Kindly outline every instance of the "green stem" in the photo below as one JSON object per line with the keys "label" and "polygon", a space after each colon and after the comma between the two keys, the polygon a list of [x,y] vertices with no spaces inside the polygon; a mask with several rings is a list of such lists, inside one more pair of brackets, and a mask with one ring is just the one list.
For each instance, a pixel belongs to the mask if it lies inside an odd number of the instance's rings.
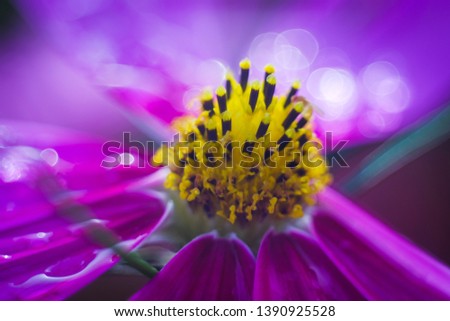
{"label": "green stem", "polygon": [[75,201],[59,183],[53,176],[46,175],[41,177],[39,183],[42,191],[46,194],[48,198],[55,206],[59,215],[72,222],[86,224],[83,230],[90,241],[103,247],[110,248],[132,267],[139,271],[143,274],[150,278],[154,277],[158,273],[157,269],[141,258],[139,254],[135,252],[128,252],[120,246],[120,238],[111,230],[100,224],[95,223],[96,216],[92,214],[89,208]]}
{"label": "green stem", "polygon": [[146,276],[151,279],[152,278],[158,273],[158,270],[141,258],[139,254],[135,252],[129,252],[131,253],[126,252],[122,249],[121,248],[116,246],[112,246],[112,249],[128,264]]}

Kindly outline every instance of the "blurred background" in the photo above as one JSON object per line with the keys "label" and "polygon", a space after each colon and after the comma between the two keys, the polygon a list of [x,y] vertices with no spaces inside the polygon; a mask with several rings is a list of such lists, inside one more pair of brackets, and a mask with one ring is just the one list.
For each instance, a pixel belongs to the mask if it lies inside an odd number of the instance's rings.
{"label": "blurred background", "polygon": [[106,140],[121,137],[123,131],[131,131],[138,139],[147,139],[145,126],[130,115],[145,108],[161,124],[169,123],[172,115],[196,111],[193,99],[206,86],[215,86],[221,82],[228,68],[236,71],[239,61],[246,56],[252,60],[252,77],[261,77],[265,64],[272,63],[277,67],[278,91],[287,88],[292,81],[298,79],[302,82],[302,91],[317,107],[318,132],[332,131],[336,139],[349,140],[343,152],[349,168],[331,167],[335,178],[334,186],[381,220],[445,263],[450,266],[450,150],[449,129],[450,77],[448,32],[450,28],[450,6],[447,1],[250,1],[243,4],[237,1],[191,1],[186,3],[146,1],[12,1],[0,1],[0,119],[33,122],[64,127]]}

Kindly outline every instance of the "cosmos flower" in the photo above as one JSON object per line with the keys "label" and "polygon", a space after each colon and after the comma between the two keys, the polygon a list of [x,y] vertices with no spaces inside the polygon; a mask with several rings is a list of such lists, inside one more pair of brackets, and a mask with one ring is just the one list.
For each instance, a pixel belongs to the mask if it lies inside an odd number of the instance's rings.
{"label": "cosmos flower", "polygon": [[[245,220],[272,215],[305,216],[288,229],[284,226],[269,229],[265,226],[241,231],[236,220],[244,214],[238,210],[234,219],[229,204],[199,192],[200,204],[195,204],[197,191],[183,181],[176,183],[173,170],[166,185],[174,189],[192,205],[188,211],[201,209],[209,215],[212,206],[205,207],[205,201],[212,200],[213,218],[191,222],[200,229],[193,241],[188,242],[133,299],[300,299],[305,300],[328,299],[449,299],[449,270],[325,186],[328,182],[327,174],[322,170],[317,173],[312,172],[301,173],[287,191],[273,189],[274,193],[292,192],[294,202],[283,212],[276,212],[280,195],[274,195],[244,215]],[[3,298],[28,299],[63,299],[95,278],[118,261],[117,246],[123,257],[167,218],[160,195],[154,191],[161,173],[152,176],[152,171],[133,168],[107,170],[98,167],[99,159],[83,152],[83,164],[94,165],[92,169],[73,167],[79,160],[74,160],[86,146],[78,140],[40,143],[35,140],[16,138],[20,125],[6,125],[2,162],[2,187],[9,195],[4,204],[7,225],[2,225],[2,271],[0,275]],[[96,80],[118,99],[136,108],[144,106],[151,110],[153,116],[168,121],[186,111],[172,108],[178,105],[187,82],[194,72],[180,67],[197,65],[187,63],[186,57],[170,56],[174,48],[156,48],[151,42],[171,46],[170,42],[148,36],[149,44],[123,41],[131,34],[112,27],[109,17],[98,14],[103,8],[132,21],[142,5],[125,4],[131,15],[123,14],[122,4],[92,3],[74,11],[68,10],[65,4],[59,6],[46,5],[41,15],[33,17],[55,23],[62,21],[47,18],[57,13],[74,13],[78,15],[69,17],[76,24],[54,29],[61,33],[56,38],[68,45],[66,33],[78,32],[76,39],[83,38],[99,16],[106,26],[104,42],[98,41],[104,34],[92,34],[92,41],[71,43]],[[261,84],[248,87],[244,95],[249,108],[258,107],[251,102],[252,89],[259,93],[256,100],[267,105],[284,100],[267,91],[272,83],[265,76]],[[376,88],[400,88],[401,99],[408,98],[414,87],[398,76],[396,86],[389,87],[393,80],[388,77],[377,82]],[[346,70],[323,67],[321,78],[350,81]],[[220,136],[227,118],[223,118],[218,123],[204,122],[206,137]],[[297,111],[293,121],[286,125],[298,124],[303,118],[309,123],[309,115],[301,108],[287,105],[286,112]],[[376,70],[392,71],[393,64],[383,60],[370,66]],[[202,97],[203,103],[211,100],[215,109],[220,109],[219,98],[226,90],[216,97]],[[141,55],[149,49],[158,51],[150,57],[161,60],[152,64]],[[250,119],[249,129],[266,123],[262,117]],[[245,132],[246,123],[231,114],[232,126],[241,126]],[[362,73],[367,82],[372,80],[369,65]],[[78,50],[79,44],[99,46],[97,51],[88,46],[83,52]],[[273,114],[282,127],[286,114]],[[403,107],[394,103],[395,114],[400,115]],[[266,128],[280,137],[283,131]],[[136,30],[146,31],[136,19]],[[196,44],[188,42],[185,54]],[[24,264],[35,266],[33,270],[23,269]],[[268,180],[274,172],[270,172],[260,180]],[[238,91],[243,85],[235,83],[233,87]],[[304,132],[315,139],[313,130]],[[222,66],[214,62],[204,67]],[[47,130],[33,131],[29,137]],[[108,46],[114,43],[119,46],[113,50]],[[177,219],[180,213],[174,212],[172,220]],[[246,172],[244,177],[260,175]],[[351,131],[344,135],[362,135]],[[317,204],[312,207],[306,206],[315,200]],[[284,44],[291,51],[292,43]],[[344,118],[346,125],[353,118]],[[100,55],[85,57],[86,53]],[[164,22],[156,19],[156,25]],[[11,199],[23,201],[12,203]],[[309,208],[311,213],[302,213]],[[307,182],[300,182],[306,176]]]}
{"label": "cosmos flower", "polygon": [[[181,118],[176,123],[183,139],[189,143],[178,160],[177,147],[161,148],[154,158],[155,162],[167,162],[171,171],[166,177],[166,187],[173,189],[190,204],[186,219],[200,235],[183,247],[143,289],[132,297],[137,300],[333,300],[388,299],[431,300],[448,299],[450,295],[450,270],[425,254],[331,190],[323,190],[329,181],[329,176],[319,153],[315,150],[305,159],[287,159],[316,137],[310,124],[312,111],[308,101],[295,96],[298,87],[295,83],[286,97],[273,94],[276,81],[271,66],[263,84],[255,82],[247,86],[249,61],[241,63],[241,76],[239,84],[230,75],[228,89],[218,88],[216,98],[206,92],[202,99],[204,111],[196,118]],[[17,136],[16,132],[25,132],[16,124],[3,127],[2,188],[10,194],[4,201],[1,250],[2,299],[62,299],[102,273],[119,259],[118,253],[127,258],[126,252],[134,248],[165,218],[161,197],[150,191],[159,185],[145,169],[139,168],[137,183],[135,169],[125,175],[114,173],[124,168],[120,167],[106,174],[106,168],[71,168],[80,148],[88,165],[95,164],[95,157],[89,157],[89,145],[77,139],[72,146],[64,136],[62,148],[48,139],[43,145],[38,137]],[[274,156],[274,164],[259,163],[248,166],[235,166],[233,159],[224,158],[229,166],[214,166],[203,149],[194,150],[195,142],[242,142],[237,151],[258,154],[268,160]],[[311,221],[298,226],[297,221],[303,222],[304,210],[315,201],[316,195],[319,202],[310,215]],[[273,135],[277,143],[275,150],[268,149],[261,143],[266,133]],[[180,214],[175,212],[172,218],[176,223],[168,232],[182,235],[176,228]],[[234,158],[226,147],[222,152]],[[160,154],[169,151],[168,160]],[[84,190],[80,196],[73,190]],[[255,142],[249,141],[252,131]],[[182,222],[181,229],[190,228]],[[256,260],[250,246],[257,252]],[[108,183],[120,182],[109,188]]]}

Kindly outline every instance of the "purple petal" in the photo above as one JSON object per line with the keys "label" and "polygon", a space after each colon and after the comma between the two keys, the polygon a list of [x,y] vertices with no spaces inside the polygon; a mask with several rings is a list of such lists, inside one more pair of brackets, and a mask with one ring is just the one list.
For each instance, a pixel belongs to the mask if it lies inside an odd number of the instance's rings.
{"label": "purple petal", "polygon": [[332,190],[329,189],[319,195],[319,199],[321,210],[313,217],[313,224],[314,232],[325,251],[341,270],[366,297],[376,300],[450,300],[450,269],[443,265],[385,226]]}
{"label": "purple petal", "polygon": [[272,231],[268,232],[263,240],[257,257],[254,292],[254,299],[259,300],[360,300],[364,298],[339,271],[321,249],[313,238],[302,232],[293,230],[287,233],[276,233]]}
{"label": "purple petal", "polygon": [[[122,146],[115,148],[103,150],[103,142],[70,130],[46,125],[24,122],[12,122],[0,121],[0,143],[10,148],[12,156],[18,159],[31,158],[35,161],[44,161],[51,164],[51,170],[60,177],[64,186],[69,189],[81,190],[102,188],[140,178],[153,173],[156,169],[150,165],[148,151],[142,155],[132,155],[135,160],[126,165],[120,164],[113,167],[102,166],[102,161],[113,161],[116,157],[125,153],[133,154],[134,149]],[[103,152],[110,152],[114,153],[107,157]],[[8,169],[3,166],[0,170],[4,173]],[[7,152],[7,148],[2,154]],[[20,181],[25,180],[21,177]]]}
{"label": "purple petal", "polygon": [[[109,247],[115,244],[128,252],[138,244],[155,228],[163,215],[164,207],[159,197],[129,191],[134,185],[121,181],[131,177],[114,174],[116,169],[109,170],[101,167],[96,157],[100,145],[87,143],[79,138],[73,140],[62,131],[57,139],[33,135],[33,130],[19,126],[4,126],[0,137],[4,146],[0,151],[0,252],[0,299],[63,299],[91,281],[120,260]],[[49,133],[55,133],[51,128],[39,127]],[[79,189],[76,193],[66,187]],[[42,149],[45,145],[52,149]],[[146,173],[144,168],[141,175]]]}
{"label": "purple petal", "polygon": [[[117,106],[109,97],[100,94],[96,88],[88,81],[83,73],[69,65],[66,59],[57,55],[54,50],[48,48],[48,44],[28,28],[19,27],[8,37],[2,38],[2,44],[0,48],[0,74],[5,75],[0,80],[0,119],[12,119],[53,124],[92,133],[90,134],[98,136],[109,136],[119,132],[133,130]],[[41,137],[45,136],[54,141],[68,135],[64,133],[60,136],[54,136],[44,131],[35,135]]]}
{"label": "purple petal", "polygon": [[[158,120],[162,122],[166,126],[172,122],[172,120],[185,114],[186,110],[182,109],[177,109],[167,100],[139,90],[127,88],[115,88],[108,90],[108,93],[118,101],[129,108],[139,117],[148,117],[147,113],[158,117]],[[183,92],[187,89],[183,87],[184,88],[177,88],[176,91]],[[170,138],[168,135],[166,138]]]}
{"label": "purple petal", "polygon": [[[101,165],[105,156],[102,151],[102,143],[71,131],[50,126],[21,122],[1,122],[0,124],[0,143],[3,147],[0,151],[0,211],[4,211],[6,216],[19,221],[25,221],[29,223],[38,218],[38,213],[45,213],[45,209],[50,206],[46,196],[38,185],[39,177],[48,175],[54,177],[63,188],[82,193],[87,191],[98,190],[108,194],[112,185],[116,190],[129,188],[137,180],[146,177],[155,171],[146,160],[135,157],[135,161],[128,165],[119,165],[113,168],[106,168]],[[0,230],[8,227],[4,220]],[[117,154],[122,150],[117,150]]]}
{"label": "purple petal", "polygon": [[131,299],[136,300],[250,300],[252,295],[254,271],[255,262],[253,256],[249,250],[242,242],[235,238],[229,239],[219,238],[211,233],[199,237],[188,244],[168,263],[154,279]]}
{"label": "purple petal", "polygon": [[[79,219],[77,223],[72,223],[61,215],[62,208],[38,208],[27,221],[15,222],[10,229],[3,230],[0,234],[0,299],[15,300],[53,300],[64,299],[90,282],[115,264],[120,258],[109,248],[104,248],[99,241],[93,240],[93,234],[99,231],[111,231],[115,234],[114,239],[123,250],[129,251],[138,245],[157,225],[164,213],[163,203],[157,197],[138,193],[124,192],[108,197],[88,194],[77,202],[85,208],[78,208],[79,211],[71,212],[72,216]],[[4,223],[4,214],[0,213],[0,217]]]}
{"label": "purple petal", "polygon": [[[206,86],[197,79],[205,79],[209,85],[216,85],[209,64],[203,66],[201,62],[208,58],[221,59],[234,70],[238,59],[250,55],[260,47],[262,59],[294,69],[297,61],[292,57],[312,51],[318,55],[314,56],[303,79],[321,68],[346,71],[346,83],[336,102],[323,93],[323,81],[317,96],[317,107],[330,103],[329,117],[319,121],[325,129],[335,129],[335,136],[358,139],[387,136],[391,132],[412,123],[430,111],[439,107],[449,99],[448,87],[450,72],[446,65],[450,49],[445,41],[449,27],[446,1],[435,1],[431,7],[427,1],[415,1],[406,6],[403,1],[362,2],[344,1],[302,1],[276,5],[270,2],[249,1],[245,2],[215,1],[164,2],[106,1],[83,2],[63,1],[16,1],[25,18],[73,61],[88,71],[94,81],[106,88],[146,92],[150,96],[163,97],[171,102],[169,116],[182,105],[183,83],[193,88]],[[306,28],[319,44],[318,51],[300,38],[292,44],[298,47],[299,53],[287,55],[278,42],[277,51],[272,51],[259,35],[272,31],[279,31]],[[359,81],[364,74],[370,78],[371,73],[366,73],[368,67],[375,67],[373,76],[385,78],[382,82]],[[157,117],[166,118],[166,113],[156,108],[149,108]],[[376,87],[387,83],[392,85],[380,93]],[[335,116],[335,104],[342,105]],[[392,72],[384,70],[385,62],[388,67]],[[422,81],[432,77],[433,81]]]}

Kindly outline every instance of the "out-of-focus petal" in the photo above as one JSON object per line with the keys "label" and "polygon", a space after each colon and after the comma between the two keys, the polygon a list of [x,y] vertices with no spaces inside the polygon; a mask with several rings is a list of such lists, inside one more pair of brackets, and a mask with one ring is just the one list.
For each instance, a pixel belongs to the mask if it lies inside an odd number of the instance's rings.
{"label": "out-of-focus petal", "polygon": [[[16,146],[14,147],[4,147],[0,149],[0,232],[25,224],[31,225],[35,222],[49,215],[54,207],[50,198],[55,197],[60,193],[62,189],[67,189],[64,194],[75,193],[81,195],[89,191],[97,190],[97,198],[109,196],[129,188],[134,180],[130,179],[129,171],[120,176],[120,168],[109,171],[93,163],[88,163],[93,160],[85,154],[86,160],[82,163],[68,163],[59,159],[54,167],[48,164],[42,157],[43,150],[25,146]],[[50,177],[48,184],[43,181]],[[75,149],[81,145],[72,145]],[[57,154],[56,150],[52,149],[53,153]]]}
{"label": "out-of-focus petal", "polygon": [[199,237],[188,244],[168,263],[154,279],[131,299],[135,300],[251,300],[255,264],[253,256],[249,250],[240,240],[233,238],[229,239],[219,238],[213,234],[208,234]]}
{"label": "out-of-focus petal", "polygon": [[[133,110],[137,107],[136,96],[139,96],[139,107],[143,107],[165,122],[185,108],[182,102],[187,83],[201,86],[197,80],[210,74],[211,70],[202,67],[203,60],[225,52],[227,56],[232,56],[230,50],[231,44],[243,51],[237,39],[230,39],[210,45],[210,41],[218,37],[224,38],[232,31],[238,32],[241,28],[235,24],[227,26],[227,34],[222,33],[222,21],[216,19],[208,13],[219,7],[226,8],[227,3],[217,3],[213,5],[205,1],[183,4],[176,2],[161,4],[149,2],[143,3],[115,1],[64,2],[39,0],[34,3],[18,2],[24,16],[62,52],[68,60],[84,70],[94,84],[98,85],[108,93]],[[208,28],[202,23],[198,24],[197,14],[208,17]],[[233,18],[246,23],[249,18],[244,12]],[[161,97],[167,102],[163,105],[149,105],[156,100],[160,102]],[[165,12],[164,16],[159,13]]]}
{"label": "out-of-focus petal", "polygon": [[[101,94],[86,77],[83,73],[67,63],[67,58],[57,54],[54,49],[48,48],[48,43],[34,33],[31,33],[28,27],[22,29],[19,25],[17,32],[6,38],[2,38],[0,49],[0,72],[3,76],[0,80],[0,119],[12,119],[49,124],[54,124],[91,133],[91,135],[104,136],[108,137],[124,131],[133,131],[132,127],[123,116],[123,109],[109,97]],[[51,137],[52,133],[43,132],[34,135]],[[60,137],[52,137],[53,142]],[[61,138],[68,135],[62,133]]]}
{"label": "out-of-focus petal", "polygon": [[[120,259],[111,248],[105,248],[102,240],[96,240],[97,237],[101,239],[104,232],[113,239],[106,241],[117,240],[116,246],[127,252],[140,243],[156,226],[164,214],[164,204],[158,197],[134,192],[122,193],[100,198],[96,195],[87,195],[69,207],[37,208],[34,216],[29,216],[29,221],[17,222],[7,229],[0,232],[0,299],[43,300],[57,300],[66,298],[103,273]],[[9,219],[13,218],[0,214],[2,223]],[[71,219],[64,215],[63,211],[70,211]]]}
{"label": "out-of-focus petal", "polygon": [[374,219],[334,191],[329,189],[319,195],[319,204],[322,209],[313,218],[313,224],[314,232],[325,251],[340,269],[367,298],[378,300],[448,300],[450,296],[450,269],[446,267],[382,224]]}
{"label": "out-of-focus petal", "polygon": [[313,238],[302,232],[292,230],[286,233],[275,233],[270,230],[263,240],[257,258],[254,289],[254,299],[259,300],[360,300],[364,298],[354,287],[339,271],[325,254]]}
{"label": "out-of-focus petal", "polygon": [[[101,143],[70,131],[47,126],[17,122],[8,123],[1,121],[0,126],[0,209],[2,220],[0,231],[22,224],[30,224],[51,212],[53,207],[51,198],[62,189],[69,193],[75,193],[79,196],[89,191],[97,191],[97,197],[108,197],[113,194],[133,187],[137,179],[142,180],[141,187],[144,178],[154,186],[158,182],[152,182],[151,173],[156,169],[151,167],[144,161],[140,159],[130,164],[120,164],[109,168],[101,165],[104,158]],[[46,177],[51,178],[49,184],[42,184]]]}
{"label": "out-of-focus petal", "polygon": [[[7,160],[2,156],[2,178],[7,172],[11,173],[14,169],[19,170],[16,162],[28,162],[28,167],[36,166],[36,162],[31,163],[24,158],[32,158],[36,161],[42,161],[48,165],[50,171],[59,176],[61,182],[66,188],[74,190],[88,190],[104,188],[112,185],[121,184],[152,174],[156,169],[150,165],[150,156],[154,150],[147,150],[147,146],[142,145],[138,153],[138,148],[130,146],[124,146],[124,142],[116,142],[109,147],[105,146],[108,142],[100,141],[74,131],[46,125],[24,122],[14,122],[0,121],[0,143],[2,147],[1,155],[9,155]],[[23,182],[29,179],[23,176],[15,178],[14,182]]]}
{"label": "out-of-focus petal", "polygon": [[[450,51],[445,41],[449,27],[446,1],[415,1],[405,8],[403,1],[358,2],[333,0],[325,1],[287,1],[278,3],[254,1],[216,1],[212,3],[201,0],[182,4],[178,1],[153,2],[133,1],[18,1],[19,8],[31,25],[40,31],[68,57],[87,70],[94,82],[109,90],[121,89],[145,92],[151,97],[162,97],[170,102],[172,111],[183,107],[182,99],[185,85],[197,90],[206,85],[216,86],[213,80],[206,83],[197,80],[216,79],[207,61],[223,62],[234,70],[239,60],[247,54],[256,61],[252,70],[262,73],[263,63],[269,62],[278,65],[278,75],[284,68],[289,78],[300,77],[305,84],[303,91],[317,98],[317,107],[325,111],[324,119],[318,122],[325,131],[333,130],[335,138],[358,140],[379,138],[412,123],[431,110],[438,108],[450,98],[447,90],[450,74],[445,64]],[[166,118],[174,113],[165,114],[151,107],[157,117]],[[303,41],[305,32],[309,34],[308,41]],[[433,81],[422,81],[432,77]]]}
{"label": "out-of-focus petal", "polygon": [[163,215],[165,208],[161,198],[156,194],[144,194],[131,190],[141,185],[133,185],[136,177],[142,177],[150,172],[142,168],[142,174],[135,171],[133,175],[117,172],[129,168],[121,167],[108,169],[100,166],[101,145],[63,131],[55,131],[44,126],[1,125],[0,158],[0,299],[63,299],[82,287],[112,266],[119,258],[110,247],[114,245],[127,252],[142,241],[155,227]]}
{"label": "out-of-focus petal", "polygon": [[[155,139],[164,140],[171,139],[173,134],[169,126],[175,118],[182,116],[184,111],[182,104],[176,106],[166,99],[147,93],[143,91],[129,88],[114,88],[108,90],[108,93],[124,106],[126,106],[130,112],[130,116],[129,119],[138,127],[150,137]],[[174,91],[184,92],[184,89],[178,88],[180,89]]]}

